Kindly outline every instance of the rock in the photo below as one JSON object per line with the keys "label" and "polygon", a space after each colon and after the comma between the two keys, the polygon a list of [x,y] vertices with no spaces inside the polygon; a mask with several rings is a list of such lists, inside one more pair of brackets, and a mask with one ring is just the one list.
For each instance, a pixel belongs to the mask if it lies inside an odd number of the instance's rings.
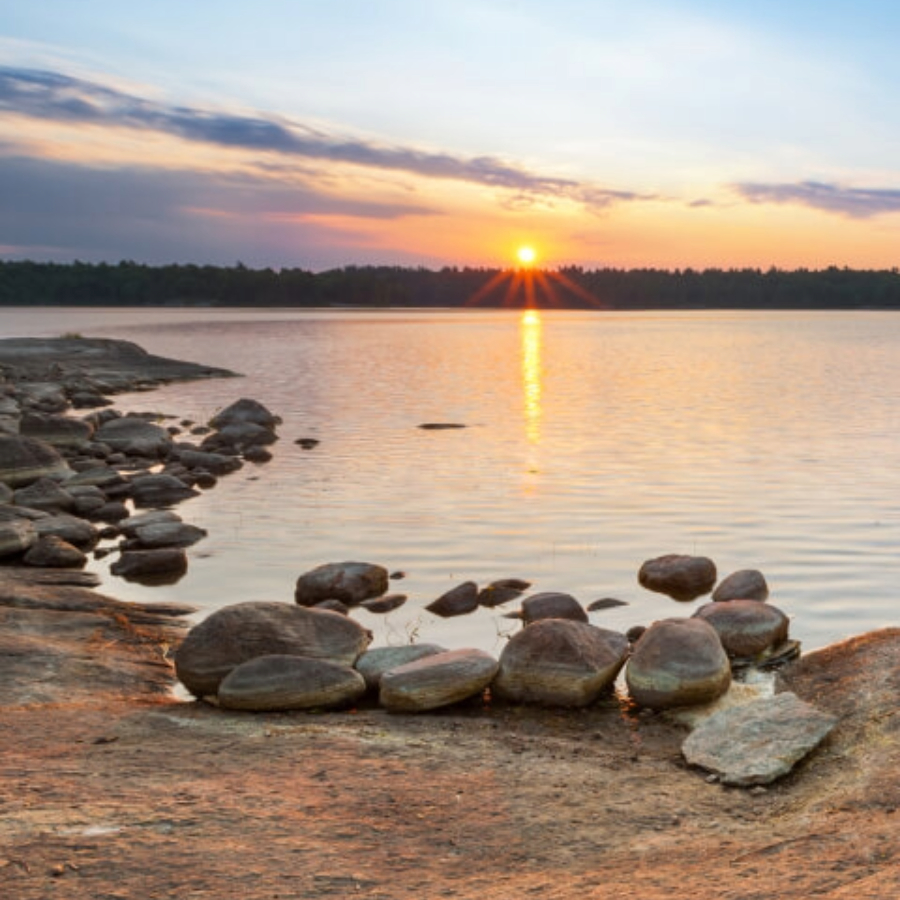
{"label": "rock", "polygon": [[291,655],[267,655],[252,659],[233,668],[219,685],[218,700],[221,706],[229,709],[263,711],[342,707],[353,703],[366,692],[366,686],[362,676],[351,667],[327,660]]}
{"label": "rock", "polygon": [[70,395],[70,402],[73,408],[78,409],[92,409],[109,406],[114,402],[96,391],[89,391],[84,390],[75,392]]}
{"label": "rock", "polygon": [[174,659],[177,676],[188,690],[196,696],[215,695],[222,679],[235,667],[256,657],[271,655],[291,655],[325,659],[352,667],[371,640],[371,635],[356,622],[333,612],[314,610],[291,604],[270,602],[246,602],[219,609],[193,628],[176,651]]}
{"label": "rock", "polygon": [[24,382],[20,381],[17,385],[17,396],[22,410],[35,410],[47,413],[57,413],[65,411],[69,405],[61,384],[54,382],[32,380]]}
{"label": "rock", "polygon": [[0,558],[16,555],[25,551],[33,545],[39,538],[33,522],[26,519],[11,519],[0,522]]}
{"label": "rock", "polygon": [[303,606],[312,606],[324,600],[332,598],[340,600],[349,606],[358,605],[364,600],[383,595],[388,590],[388,571],[379,565],[359,562],[343,562],[323,564],[300,576],[297,581],[295,589],[295,602]]}
{"label": "rock", "polygon": [[716,579],[716,568],[712,560],[705,557],[672,554],[646,561],[639,571],[638,579],[640,584],[649,590],[667,595],[678,601],[689,601],[711,591]]}
{"label": "rock", "polygon": [[236,471],[242,467],[242,462],[238,457],[224,454],[205,452],[197,450],[183,450],[178,455],[180,462],[189,469],[200,469],[217,476],[224,475]]}
{"label": "rock", "polygon": [[446,592],[424,608],[430,612],[441,617],[451,617],[470,613],[478,607],[478,598],[479,594],[477,584],[471,581],[467,581]]}
{"label": "rock", "polygon": [[216,452],[221,450],[246,451],[247,448],[271,444],[277,441],[277,436],[273,430],[252,422],[238,422],[225,426],[220,430],[209,435],[201,444],[201,450],[208,452]]}
{"label": "rock", "polygon": [[63,483],[67,490],[77,486],[95,486],[104,489],[126,485],[126,480],[116,469],[104,464],[96,464],[91,467],[77,472],[69,476]]}
{"label": "rock", "polygon": [[16,435],[0,434],[0,481],[13,488],[27,485],[42,477],[62,478],[72,473],[67,464],[57,451],[49,445],[31,438]]}
{"label": "rock", "polygon": [[76,485],[67,488],[68,493],[74,498],[74,507],[73,512],[76,516],[88,518],[104,506],[107,502],[106,494],[98,487],[91,485]]}
{"label": "rock", "polygon": [[464,424],[456,423],[424,423],[417,426],[419,429],[428,430],[438,430],[461,429],[468,427]]}
{"label": "rock", "polygon": [[587,607],[587,611],[591,612],[604,610],[618,607],[628,605],[627,602],[614,598],[602,598],[591,602]]}
{"label": "rock", "polygon": [[382,647],[368,650],[360,656],[354,666],[364,679],[368,689],[375,691],[379,689],[382,675],[386,672],[422,658],[440,653],[447,652],[445,648],[435,644],[425,643],[421,644],[410,644],[394,647]]}
{"label": "rock", "polygon": [[294,441],[295,444],[300,446],[303,450],[309,450],[315,448],[321,442],[317,439],[311,438],[299,438]]}
{"label": "rock", "polygon": [[23,562],[27,565],[38,567],[61,568],[79,568],[87,562],[87,557],[83,552],[70,543],[54,535],[47,535],[40,538],[28,549],[23,558]]}
{"label": "rock", "polygon": [[664,709],[710,702],[725,692],[731,683],[731,669],[728,658],[713,627],[701,619],[672,618],[657,622],[650,626],[637,642],[626,667],[625,677],[629,692],[636,703],[654,709]]}
{"label": "rock", "polygon": [[90,441],[94,433],[94,426],[86,421],[65,416],[32,412],[27,412],[20,418],[19,433],[24,436],[40,440],[55,447],[76,448],[82,447]]}
{"label": "rock", "polygon": [[0,505],[9,504],[13,502],[14,490],[4,483],[0,482]]}
{"label": "rock", "polygon": [[726,601],[738,599],[765,601],[769,595],[769,589],[764,575],[758,570],[747,569],[735,572],[722,580],[713,593],[712,597],[713,601]]}
{"label": "rock", "polygon": [[178,524],[183,521],[178,514],[168,509],[158,509],[130,516],[119,523],[119,530],[127,537],[135,537],[138,529],[148,525],[163,524]]}
{"label": "rock", "polygon": [[134,540],[138,548],[181,547],[191,546],[207,536],[207,530],[193,525],[181,522],[160,522],[145,525],[134,529]]}
{"label": "rock", "polygon": [[207,424],[214,429],[220,430],[230,425],[248,423],[256,424],[270,430],[281,423],[281,418],[271,413],[264,405],[253,399],[241,398],[214,416]]}
{"label": "rock", "polygon": [[251,462],[257,464],[263,464],[271,461],[274,455],[262,446],[251,446],[243,450],[243,457],[245,461]]}
{"label": "rock", "polygon": [[121,501],[110,501],[93,513],[92,518],[98,521],[115,523],[129,516],[129,509]]}
{"label": "rock", "polygon": [[130,455],[156,459],[166,456],[172,446],[172,438],[164,428],[138,416],[129,415],[105,422],[96,432],[95,439],[108,445],[114,450]]}
{"label": "rock", "polygon": [[157,549],[124,551],[110,567],[111,574],[130,580],[151,583],[171,583],[177,580],[187,571],[188,563],[184,549],[179,547],[166,547]]}
{"label": "rock", "polygon": [[384,672],[380,684],[380,702],[387,710],[412,712],[425,711],[442,707],[482,694],[494,677],[498,668],[498,662],[487,653],[476,649],[461,649],[427,656]]}
{"label": "rock", "polygon": [[568,594],[557,592],[542,592],[526,598],[522,603],[522,618],[526,625],[541,619],[565,619],[584,622],[588,621],[588,615],[575,598]]}
{"label": "rock", "polygon": [[796,763],[816,748],[835,726],[837,719],[816,709],[793,694],[787,692],[715,713],[699,725],[683,743],[682,752],[688,763],[716,773],[724,784],[744,787],[770,783],[789,773]]}
{"label": "rock", "polygon": [[65,512],[71,512],[75,506],[75,501],[73,496],[48,477],[42,477],[29,485],[15,490],[14,495],[14,501],[17,505],[52,513]]}
{"label": "rock", "polygon": [[360,605],[370,613],[383,614],[390,612],[405,604],[408,598],[406,594],[389,594],[378,598],[374,598],[362,601]]}
{"label": "rock", "polygon": [[315,609],[332,611],[344,616],[348,616],[350,612],[350,608],[345,604],[339,600],[332,598],[316,603],[312,608]]}
{"label": "rock", "polygon": [[533,703],[551,706],[578,707],[589,705],[611,686],[628,655],[629,645],[624,635],[577,621],[552,618],[535,622],[513,636],[501,653],[498,673],[490,689],[497,697],[517,703]]}
{"label": "rock", "polygon": [[782,611],[769,604],[749,599],[737,599],[707,603],[698,609],[693,616],[707,622],[715,629],[725,650],[729,657],[756,660],[764,658],[767,653],[784,642],[788,638],[789,619]]}
{"label": "rock", "polygon": [[131,492],[134,503],[138,508],[168,506],[199,495],[199,492],[187,486],[175,476],[160,473],[137,476],[131,480]]}
{"label": "rock", "polygon": [[519,579],[499,579],[482,588],[478,595],[478,604],[483,607],[492,608],[518,598],[526,590],[530,587],[532,583]]}
{"label": "rock", "polygon": [[629,627],[626,633],[626,637],[631,644],[635,644],[643,635],[647,630],[646,626],[640,625]]}
{"label": "rock", "polygon": [[97,528],[89,522],[77,517],[65,513],[40,518],[34,524],[39,537],[52,536],[57,537],[83,550],[92,549],[100,537]]}

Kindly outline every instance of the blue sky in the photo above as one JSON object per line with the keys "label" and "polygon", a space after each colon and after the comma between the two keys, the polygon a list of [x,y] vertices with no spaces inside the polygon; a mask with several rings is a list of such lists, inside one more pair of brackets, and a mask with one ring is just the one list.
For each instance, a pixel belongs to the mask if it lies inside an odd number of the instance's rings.
{"label": "blue sky", "polygon": [[326,268],[347,263],[503,265],[524,242],[535,246],[541,263],[630,266],[894,266],[900,232],[899,116],[900,56],[893,47],[900,11],[883,2],[611,2],[459,0],[455,2],[210,2],[131,4],[45,0],[6,9],[0,31],[0,255],[5,258],[170,261]]}

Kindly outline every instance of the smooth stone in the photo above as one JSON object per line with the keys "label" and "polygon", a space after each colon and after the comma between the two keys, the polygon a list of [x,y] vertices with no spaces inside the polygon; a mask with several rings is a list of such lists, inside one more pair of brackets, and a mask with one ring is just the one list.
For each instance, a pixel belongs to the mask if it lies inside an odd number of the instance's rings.
{"label": "smooth stone", "polygon": [[419,429],[428,430],[439,430],[462,429],[468,427],[464,424],[458,423],[424,423],[417,426]]}
{"label": "smooth stone", "polygon": [[283,421],[280,417],[273,414],[260,402],[249,398],[241,398],[228,406],[209,420],[209,426],[218,430],[234,424],[251,423],[262,426],[267,429],[272,429]]}
{"label": "smooth stone", "polygon": [[94,426],[86,421],[65,416],[32,412],[28,412],[21,416],[19,424],[19,433],[24,436],[40,440],[55,447],[78,448],[83,446],[93,438]]}
{"label": "smooth stone", "polygon": [[53,480],[47,477],[42,477],[27,486],[14,491],[14,502],[18,505],[51,513],[70,512],[74,510],[75,504],[74,498],[69,492],[62,488]]}
{"label": "smooth stone", "polygon": [[167,523],[177,524],[182,522],[181,517],[173,511],[165,509],[153,510],[130,516],[119,523],[119,529],[126,537],[135,537],[137,529],[149,525]]}
{"label": "smooth stone", "polygon": [[351,704],[366,693],[366,685],[362,676],[351,667],[327,660],[291,655],[267,655],[252,659],[235,667],[219,684],[218,701],[223,708],[256,711],[285,710],[344,707]]}
{"label": "smooth stone", "polygon": [[313,609],[329,610],[348,617],[351,609],[341,601],[333,598],[330,598],[314,605]]}
{"label": "smooth stone", "polygon": [[77,485],[66,488],[74,500],[74,506],[73,513],[77,516],[87,518],[104,506],[107,501],[106,495],[99,487],[91,485]]}
{"label": "smooth stone", "polygon": [[523,599],[521,610],[522,618],[526,625],[542,619],[564,619],[583,622],[588,622],[587,613],[574,597],[568,594],[559,592],[542,592]]}
{"label": "smooth stone", "polygon": [[679,601],[690,601],[711,591],[716,581],[716,566],[708,557],[671,554],[646,561],[640,568],[638,576],[639,583],[648,590],[665,594]]}
{"label": "smooth stone", "polygon": [[728,576],[719,583],[712,595],[712,600],[720,602],[738,599],[765,601],[769,595],[769,589],[765,578],[761,571],[751,569],[737,571]]}
{"label": "smooth stone", "polygon": [[315,448],[320,442],[320,440],[313,438],[299,438],[294,441],[295,444],[300,446],[303,450],[309,450]]}
{"label": "smooth stone", "polygon": [[498,673],[491,687],[492,693],[500,698],[517,703],[532,703],[550,706],[581,707],[594,702],[614,681],[628,655],[629,645],[624,635],[581,622],[554,618],[537,621],[511,637],[500,656]]}
{"label": "smooth stone", "polygon": [[379,698],[382,705],[390,711],[420,712],[444,707],[482,694],[496,675],[499,662],[483,651],[475,649],[461,649],[431,655],[384,672],[381,679]]}
{"label": "smooth stone", "polygon": [[714,628],[702,619],[671,618],[656,622],[648,628],[636,643],[626,666],[625,679],[630,695],[637,704],[654,709],[664,709],[710,702],[723,694],[731,684],[731,669],[728,657]]}
{"label": "smooth stone", "polygon": [[201,450],[208,452],[215,452],[231,449],[242,451],[254,446],[262,446],[274,443],[278,438],[274,431],[270,428],[249,421],[230,424],[205,438],[201,445]]}
{"label": "smooth stone", "polygon": [[182,465],[190,469],[201,469],[213,475],[220,476],[236,471],[242,467],[242,462],[238,457],[224,454],[208,452],[197,450],[183,450],[178,454],[178,458]]}
{"label": "smooth stone", "polygon": [[33,522],[24,518],[17,518],[0,522],[0,558],[19,554],[29,549],[38,539],[38,534]]}
{"label": "smooth stone", "polygon": [[191,546],[207,536],[208,532],[204,528],[181,522],[161,522],[144,525],[134,529],[134,541],[141,547],[149,549],[163,547],[184,547]]}
{"label": "smooth stone", "polygon": [[273,459],[273,454],[268,450],[261,446],[256,445],[248,447],[243,450],[242,454],[245,461],[257,464],[263,464],[269,462]]}
{"label": "smooth stone", "polygon": [[116,469],[104,464],[95,463],[92,467],[79,471],[67,478],[63,483],[66,489],[70,489],[76,486],[95,486],[103,489],[126,484],[126,480]]}
{"label": "smooth stone", "polygon": [[67,464],[59,453],[48,444],[31,438],[0,433],[0,481],[13,488],[25,486],[42,477],[63,478],[72,473]]}
{"label": "smooth stone", "polygon": [[100,522],[115,523],[120,521],[128,517],[130,512],[127,506],[123,503],[119,501],[110,501],[98,509],[92,514],[92,518]]}
{"label": "smooth stone", "polygon": [[471,581],[467,581],[444,593],[425,607],[426,610],[438,616],[447,618],[470,613],[477,609],[479,593],[477,584]]}
{"label": "smooth stone", "polygon": [[171,475],[159,473],[143,475],[135,477],[131,480],[131,493],[134,504],[138,507],[158,507],[170,505],[199,495],[199,492],[189,487],[177,478]]}
{"label": "smooth stone", "polygon": [[100,537],[97,528],[89,522],[76,516],[60,513],[62,514],[44,516],[35,521],[35,527],[39,537],[50,536],[55,536],[83,550],[92,549]]}
{"label": "smooth stone", "polygon": [[139,416],[128,415],[109,421],[100,426],[95,435],[95,439],[108,445],[114,450],[131,455],[155,459],[167,455],[172,446],[172,439],[166,429]]}
{"label": "smooth stone", "polygon": [[324,600],[332,598],[340,600],[348,606],[357,606],[364,600],[383,595],[388,589],[388,574],[386,569],[378,565],[368,563],[348,561],[348,562],[323,564],[305,573],[298,578],[295,588],[295,602],[303,606],[312,606]]}
{"label": "smooth stone", "polygon": [[174,659],[177,677],[194,696],[215,695],[222,679],[238,665],[256,657],[283,654],[324,659],[352,666],[370,643],[371,635],[358,622],[333,612],[309,609],[295,604],[271,602],[246,602],[224,607],[214,612],[190,631],[175,653]]}
{"label": "smooth stone", "polygon": [[762,658],[773,648],[782,644],[788,638],[789,620],[786,614],[772,605],[751,599],[737,599],[707,603],[695,612],[694,617],[706,621],[716,630],[726,652],[730,657],[747,658]]}
{"label": "smooth stone", "polygon": [[396,593],[397,594],[389,594],[382,597],[365,600],[359,605],[370,613],[381,614],[385,614],[394,610],[405,604],[408,599],[408,595]]}
{"label": "smooth stone", "polygon": [[385,672],[425,657],[447,652],[445,648],[435,644],[425,643],[421,644],[410,644],[394,647],[383,647],[371,649],[363,653],[355,663],[355,667],[363,677],[368,689],[375,691],[379,689],[382,676]]}
{"label": "smooth stone", "polygon": [[54,535],[45,535],[37,540],[28,550],[23,557],[23,562],[28,566],[55,568],[79,568],[87,563],[87,557],[83,552],[72,544]]}
{"label": "smooth stone", "polygon": [[745,787],[768,784],[789,773],[797,763],[815,749],[837,724],[837,718],[821,712],[792,693],[787,692],[721,711],[703,721],[684,741],[682,751],[686,761],[716,774],[724,784]]}
{"label": "smooth stone", "polygon": [[627,602],[614,598],[601,598],[591,602],[587,607],[587,611],[591,612],[604,610],[618,607],[628,605]]}
{"label": "smooth stone", "polygon": [[188,563],[184,549],[179,547],[166,547],[154,549],[123,551],[120,556],[110,567],[111,574],[128,580],[145,581],[151,583],[159,581],[166,583],[176,580],[187,571]]}
{"label": "smooth stone", "polygon": [[519,579],[512,578],[510,579],[501,579],[494,581],[482,588],[478,595],[478,605],[488,608],[493,608],[519,598],[523,592],[530,587],[532,583]]}

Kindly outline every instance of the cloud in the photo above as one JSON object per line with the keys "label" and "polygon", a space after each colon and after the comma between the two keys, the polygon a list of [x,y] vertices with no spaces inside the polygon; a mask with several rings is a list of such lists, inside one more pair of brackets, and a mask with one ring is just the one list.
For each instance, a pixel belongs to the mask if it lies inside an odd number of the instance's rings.
{"label": "cloud", "polygon": [[732,186],[742,197],[752,203],[796,204],[827,211],[851,218],[859,219],[900,212],[900,189],[886,188],[855,188],[815,181],[769,184],[761,183],[740,183]]}
{"label": "cloud", "polygon": [[97,83],[57,72],[0,66],[0,109],[29,117],[75,124],[88,124],[148,130],[213,145],[286,155],[298,158],[348,164],[432,178],[471,183],[512,191],[520,195],[573,200],[593,209],[604,209],[614,203],[650,199],[646,196],[626,191],[608,190],[572,179],[544,176],[493,156],[467,157],[400,146],[393,146],[327,132],[272,116],[234,114],[155,102]]}

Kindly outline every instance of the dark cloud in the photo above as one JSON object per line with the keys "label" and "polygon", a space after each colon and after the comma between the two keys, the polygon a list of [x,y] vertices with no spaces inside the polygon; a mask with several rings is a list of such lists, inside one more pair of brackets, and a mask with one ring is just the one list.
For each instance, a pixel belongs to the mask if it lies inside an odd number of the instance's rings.
{"label": "dark cloud", "polygon": [[101,124],[151,130],[198,142],[291,155],[300,158],[345,163],[424,176],[480,184],[531,195],[571,199],[601,210],[613,203],[648,199],[630,192],[606,190],[572,180],[542,176],[492,156],[469,158],[341,137],[272,117],[235,115],[188,107],[170,106],[140,98],[103,85],[54,72],[0,66],[0,109],[26,116],[64,122]]}
{"label": "dark cloud", "polygon": [[850,188],[834,184],[812,181],[794,183],[742,183],[734,185],[734,189],[745,199],[753,203],[797,204],[853,218],[868,218],[873,216],[900,212],[900,189],[884,188]]}

